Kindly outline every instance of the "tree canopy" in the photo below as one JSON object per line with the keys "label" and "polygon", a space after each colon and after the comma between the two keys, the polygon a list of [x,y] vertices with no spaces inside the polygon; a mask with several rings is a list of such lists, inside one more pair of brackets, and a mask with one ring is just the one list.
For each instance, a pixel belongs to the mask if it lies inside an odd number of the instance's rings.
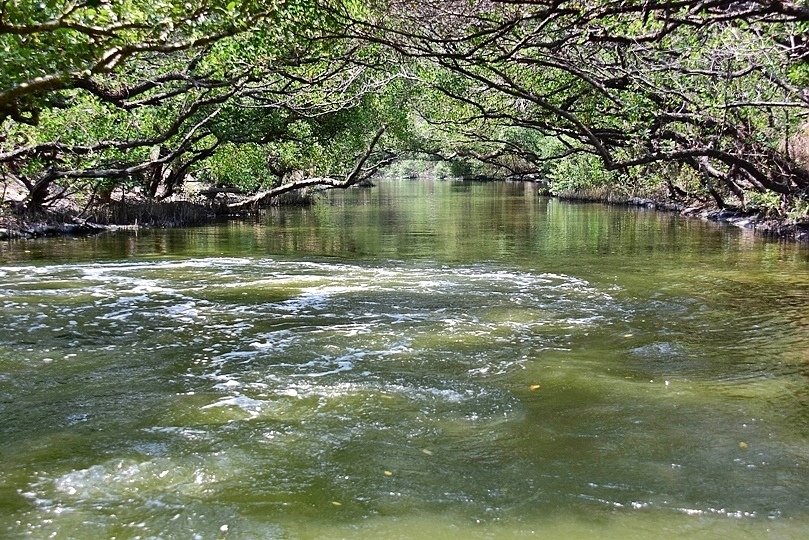
{"label": "tree canopy", "polygon": [[256,192],[255,201],[304,185],[351,186],[399,156],[447,160],[495,178],[528,174],[546,179],[554,191],[600,187],[629,192],[657,192],[676,199],[709,201],[721,207],[760,208],[797,218],[809,214],[809,72],[807,34],[809,7],[802,3],[773,0],[734,1],[564,0],[389,0],[385,1],[277,0],[270,2],[95,0],[37,2],[9,0],[0,4],[0,175],[25,187],[29,207],[40,207],[69,193],[95,194],[126,184],[152,198],[171,196],[190,175]]}

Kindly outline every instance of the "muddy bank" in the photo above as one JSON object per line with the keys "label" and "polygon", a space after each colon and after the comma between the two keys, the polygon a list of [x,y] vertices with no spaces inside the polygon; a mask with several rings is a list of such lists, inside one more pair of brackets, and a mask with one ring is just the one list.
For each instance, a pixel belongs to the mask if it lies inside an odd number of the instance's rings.
{"label": "muddy bank", "polygon": [[73,220],[69,222],[65,222],[54,216],[47,216],[43,215],[35,218],[24,218],[19,216],[5,215],[0,218],[0,240],[24,239],[54,236],[89,236],[109,231],[126,230],[139,230],[140,225],[101,224],[83,220]]}
{"label": "muddy bank", "polygon": [[693,217],[746,229],[750,229],[758,233],[782,239],[804,242],[809,242],[809,222],[803,223],[786,218],[772,218],[753,211],[746,211],[731,209],[718,209],[699,206],[685,207],[687,206],[668,202],[663,202],[640,198],[631,198],[625,203],[630,206],[636,206],[666,211],[674,211],[686,216]]}
{"label": "muddy bank", "polygon": [[141,228],[166,228],[198,225],[213,222],[227,217],[226,206],[207,203],[184,202],[153,202],[129,204],[115,203],[97,207],[88,212],[79,212],[69,206],[56,209],[37,211],[26,210],[17,205],[5,205],[0,213],[0,240],[46,237],[51,236],[88,236],[110,231],[129,230],[137,230]]}
{"label": "muddy bank", "polygon": [[[58,206],[46,210],[34,211],[25,208],[23,200],[7,201],[0,206],[0,240],[21,239],[54,236],[87,236],[109,231],[136,230],[143,228],[173,228],[203,225],[234,218],[244,218],[256,214],[259,206],[246,204],[234,209],[241,201],[250,201],[247,195],[224,189],[215,189],[194,197],[168,201],[147,200],[139,196],[129,196],[111,202],[83,208],[75,202],[65,198]],[[314,204],[314,191],[307,190],[303,192],[285,193],[273,199],[270,205],[297,206]]]}
{"label": "muddy bank", "polygon": [[763,235],[786,240],[809,243],[809,222],[797,221],[786,218],[774,218],[752,211],[746,211],[730,209],[719,209],[702,205],[691,205],[653,198],[643,197],[633,197],[608,193],[595,195],[588,193],[567,192],[555,195],[558,199],[570,202],[594,202],[606,204],[635,207],[668,212],[676,212],[682,215],[751,230]]}

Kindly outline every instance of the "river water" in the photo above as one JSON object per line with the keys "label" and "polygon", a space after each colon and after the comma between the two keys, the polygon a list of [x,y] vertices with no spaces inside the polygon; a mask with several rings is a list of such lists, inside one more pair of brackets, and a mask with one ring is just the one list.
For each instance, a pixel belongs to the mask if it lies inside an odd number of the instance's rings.
{"label": "river water", "polygon": [[803,537],[809,527],[809,250],[765,240],[739,230],[667,214],[541,199],[530,185],[387,181],[373,189],[330,193],[312,208],[275,209],[260,220],[186,229],[0,244],[0,538],[498,538]]}

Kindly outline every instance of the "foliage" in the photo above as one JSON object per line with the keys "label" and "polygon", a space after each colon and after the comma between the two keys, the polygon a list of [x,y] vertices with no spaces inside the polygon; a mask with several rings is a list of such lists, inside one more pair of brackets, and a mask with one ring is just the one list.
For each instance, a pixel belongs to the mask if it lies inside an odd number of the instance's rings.
{"label": "foliage", "polygon": [[548,177],[548,187],[552,193],[558,193],[593,188],[611,186],[617,183],[616,173],[605,169],[598,157],[591,154],[582,153],[568,156],[554,162]]}
{"label": "foliage", "polygon": [[177,192],[187,174],[208,174],[215,182],[231,182],[253,189],[277,183],[295,169],[317,174],[345,174],[378,125],[383,93],[379,80],[391,80],[391,74],[356,63],[374,56],[346,39],[319,39],[333,28],[329,15],[310,0],[287,0],[275,2],[136,2],[98,3],[48,2],[42,10],[30,2],[8,2],[0,20],[0,41],[7,56],[24,63],[24,70],[5,69],[0,75],[0,170],[5,180],[20,184],[29,192],[28,205],[34,209],[76,191],[124,184],[136,187],[147,197],[165,197]]}
{"label": "foliage", "polygon": [[206,178],[216,184],[229,185],[245,191],[255,191],[267,185],[267,163],[268,150],[261,145],[254,143],[237,144],[228,143],[221,146],[217,152],[207,161],[205,168]]}
{"label": "foliage", "polygon": [[[651,164],[690,167],[700,178],[700,188],[720,206],[744,205],[750,193],[778,193],[791,205],[809,189],[809,169],[783,149],[783,142],[800,130],[808,103],[800,85],[806,55],[803,34],[809,11],[797,4],[761,2],[666,3],[582,1],[542,2],[418,2],[400,0],[389,3],[385,27],[367,25],[367,35],[386,42],[404,56],[435,66],[438,72],[422,79],[445,97],[438,108],[422,109],[442,131],[462,135],[455,147],[482,145],[489,150],[466,153],[483,161],[504,163],[503,154],[516,156],[543,171],[546,161],[560,159],[556,181],[564,177],[572,185],[607,182],[626,187],[639,184]],[[555,155],[527,141],[504,139],[502,130],[511,126],[530,131],[539,137],[560,141]],[[694,191],[667,182],[672,193]],[[572,164],[579,164],[585,168],[571,179]],[[592,159],[573,156],[595,155],[602,166]]]}
{"label": "foliage", "polygon": [[385,169],[383,175],[388,178],[405,179],[414,179],[435,178],[440,179],[455,178],[451,164],[445,161],[439,161],[420,159],[399,159],[393,164]]}
{"label": "foliage", "polygon": [[126,184],[155,199],[175,193],[189,174],[251,190],[274,189],[294,176],[338,186],[335,177],[356,178],[356,164],[371,170],[394,154],[448,164],[451,174],[503,177],[526,174],[545,175],[554,191],[603,187],[622,192],[666,193],[672,197],[795,215],[805,212],[809,181],[809,158],[801,152],[809,110],[806,31],[809,9],[798,3],[765,1],[665,2],[574,0],[547,2],[472,0],[396,0],[365,2],[342,0],[206,1],[197,0],[45,1],[5,1],[0,18],[0,171],[4,180],[24,186],[33,209],[70,194]]}

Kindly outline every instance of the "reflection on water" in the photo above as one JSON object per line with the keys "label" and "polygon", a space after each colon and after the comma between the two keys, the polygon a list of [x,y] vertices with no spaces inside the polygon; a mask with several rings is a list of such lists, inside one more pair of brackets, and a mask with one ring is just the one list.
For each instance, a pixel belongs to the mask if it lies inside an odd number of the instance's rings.
{"label": "reflection on water", "polygon": [[5,244],[0,269],[0,535],[41,537],[424,538],[447,537],[610,537],[766,535],[798,538],[807,526],[809,463],[809,356],[809,259],[804,248],[746,237],[742,232],[668,215],[538,199],[529,186],[396,182],[371,190],[336,193],[311,209],[275,209],[258,222],[85,239]]}

